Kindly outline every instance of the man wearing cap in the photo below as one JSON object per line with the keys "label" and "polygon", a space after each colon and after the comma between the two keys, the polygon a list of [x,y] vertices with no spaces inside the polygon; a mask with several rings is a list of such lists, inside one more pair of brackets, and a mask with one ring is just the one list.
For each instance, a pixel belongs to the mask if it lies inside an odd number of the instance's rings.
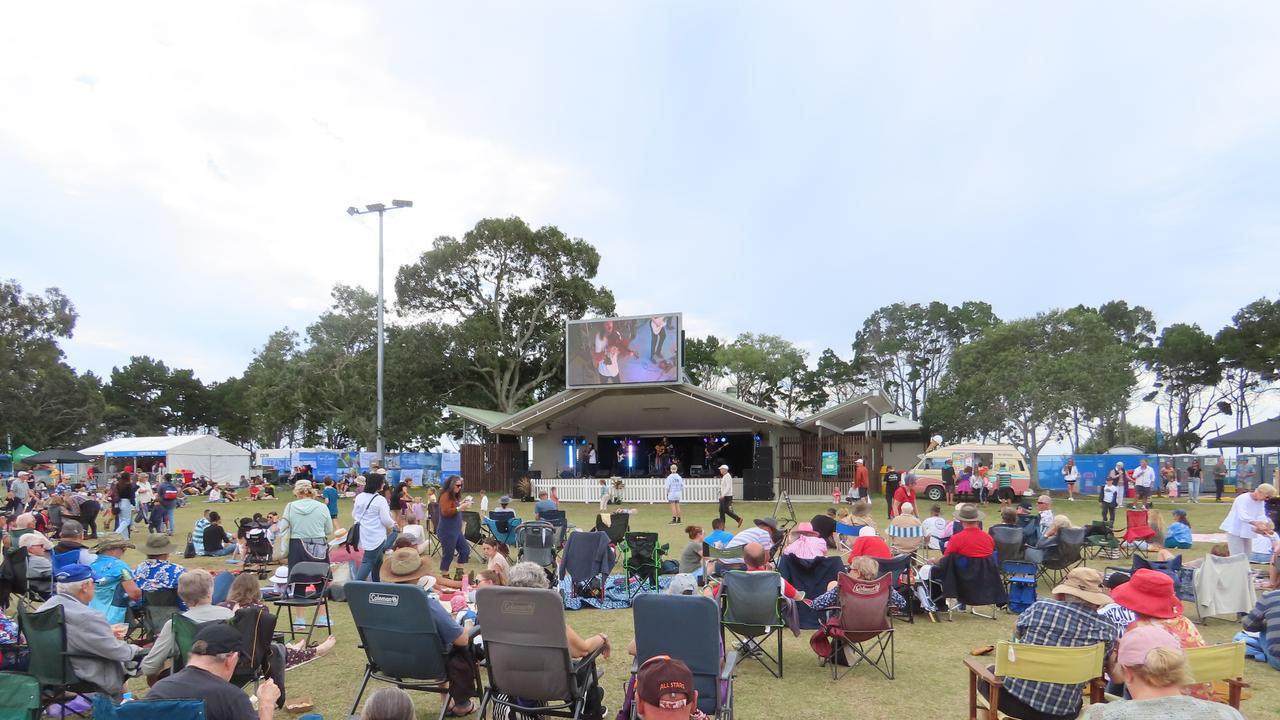
{"label": "man wearing cap", "polygon": [[179,672],[156,683],[147,694],[146,700],[199,698],[204,700],[206,720],[271,720],[281,691],[272,679],[267,679],[258,686],[256,693],[259,708],[254,708],[245,692],[229,682],[236,669],[243,640],[238,631],[226,624],[216,623],[201,628],[197,634],[186,667]]}
{"label": "man wearing cap", "polygon": [[695,688],[692,673],[684,662],[664,655],[651,658],[642,665],[636,679],[636,690],[637,716],[642,720],[683,720],[687,719],[702,720],[706,716],[697,709],[698,694]]}
{"label": "man wearing cap", "polygon": [[[197,624],[230,620],[234,614],[232,610],[212,603],[213,579],[210,573],[202,569],[193,569],[183,574],[178,583],[178,593],[180,600],[189,608],[181,614]],[[165,622],[141,665],[141,672],[149,677],[155,676],[164,668],[167,661],[171,659],[175,648],[173,636],[172,620]]]}
{"label": "man wearing cap", "polygon": [[27,550],[26,577],[29,587],[47,597],[51,592],[52,561],[50,554],[53,544],[45,535],[37,531],[33,531],[22,536],[19,541],[19,548]]}
{"label": "man wearing cap", "polygon": [[75,520],[64,520],[58,543],[54,547],[54,566],[55,573],[60,566],[67,564],[79,564],[90,565],[97,559],[96,555],[85,548],[83,542],[85,535],[84,525]]}
{"label": "man wearing cap", "polygon": [[[754,518],[753,526],[739,531],[726,545],[726,549],[744,546],[754,542],[760,544],[768,554],[775,543],[775,538],[779,532],[776,520],[772,517]],[[742,562],[735,559],[727,559],[719,562],[726,564],[739,564]]]}
{"label": "man wearing cap", "polygon": [[26,471],[19,471],[9,483],[8,490],[13,493],[15,499],[20,507],[25,509],[29,496],[30,492],[29,478],[31,474]]}
{"label": "man wearing cap", "polygon": [[88,565],[75,563],[64,566],[54,576],[56,594],[41,607],[41,612],[62,606],[69,662],[77,678],[92,683],[118,698],[127,674],[126,663],[132,663],[142,650],[119,639],[102,614],[87,606],[94,599],[96,587],[92,570]]}
{"label": "man wearing cap", "polygon": [[728,464],[721,464],[718,469],[720,477],[719,518],[723,521],[726,516],[736,519],[739,529],[742,525],[742,518],[733,511],[734,480],[729,471]]}
{"label": "man wearing cap", "polygon": [[[133,570],[133,578],[143,593],[171,589],[177,590],[179,580],[186,568],[169,561],[170,555],[178,550],[170,536],[164,533],[151,533],[147,538],[141,550],[148,557]],[[179,608],[184,610],[188,607],[179,599]]]}
{"label": "man wearing cap", "polygon": [[[1108,657],[1120,633],[1115,624],[1097,612],[1098,608],[1111,602],[1098,570],[1083,567],[1071,570],[1059,585],[1052,589],[1053,597],[1037,601],[1021,614],[1016,622],[1015,633],[1020,643],[1044,646],[1083,647],[1105,642]],[[1075,718],[1080,712],[1084,684],[1062,684],[1006,678],[1000,698],[1000,710],[1018,718]],[[988,692],[988,684],[980,680],[980,692]]]}

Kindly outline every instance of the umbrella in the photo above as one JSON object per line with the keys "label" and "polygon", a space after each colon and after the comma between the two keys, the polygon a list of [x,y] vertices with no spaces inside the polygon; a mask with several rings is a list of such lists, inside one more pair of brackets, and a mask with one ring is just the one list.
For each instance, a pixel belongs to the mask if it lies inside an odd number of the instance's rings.
{"label": "umbrella", "polygon": [[1280,447],[1280,416],[1211,439],[1206,443],[1210,447]]}
{"label": "umbrella", "polygon": [[35,451],[25,445],[23,445],[11,451],[11,458],[14,463],[21,462],[26,458],[37,453]]}
{"label": "umbrella", "polygon": [[94,459],[71,449],[50,449],[28,456],[21,461],[33,465],[37,464],[84,463],[91,463]]}

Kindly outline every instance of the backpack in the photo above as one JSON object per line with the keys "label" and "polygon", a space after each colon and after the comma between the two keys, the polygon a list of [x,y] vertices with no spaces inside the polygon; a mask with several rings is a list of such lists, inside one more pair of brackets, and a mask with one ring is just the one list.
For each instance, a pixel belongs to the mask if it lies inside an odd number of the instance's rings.
{"label": "backpack", "polygon": [[175,486],[169,483],[167,483],[161,487],[161,498],[166,501],[174,501],[178,499],[178,491]]}

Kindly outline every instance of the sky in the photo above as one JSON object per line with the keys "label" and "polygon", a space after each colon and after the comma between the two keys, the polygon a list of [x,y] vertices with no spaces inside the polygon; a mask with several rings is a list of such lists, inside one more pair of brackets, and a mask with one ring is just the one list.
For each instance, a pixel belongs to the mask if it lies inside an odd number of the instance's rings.
{"label": "sky", "polygon": [[239,374],[270,333],[286,325],[302,331],[328,304],[335,282],[377,287],[377,218],[347,216],[347,206],[409,198],[416,206],[386,217],[387,282],[441,235],[459,236],[483,217],[518,215],[534,226],[550,224],[594,244],[603,255],[598,280],[615,292],[620,314],[681,311],[691,334],[780,333],[815,356],[828,346],[848,358],[854,334],[871,310],[895,302],[988,300],[1002,318],[1120,298],[1153,309],[1160,323],[1193,322],[1213,334],[1244,304],[1280,291],[1269,271],[1280,257],[1280,5],[1268,2],[994,3],[699,2],[591,3],[307,2],[16,3],[0,11],[0,273],[32,291],[58,285],[81,314],[75,336],[64,345],[72,365],[103,374],[144,353],[213,381]]}

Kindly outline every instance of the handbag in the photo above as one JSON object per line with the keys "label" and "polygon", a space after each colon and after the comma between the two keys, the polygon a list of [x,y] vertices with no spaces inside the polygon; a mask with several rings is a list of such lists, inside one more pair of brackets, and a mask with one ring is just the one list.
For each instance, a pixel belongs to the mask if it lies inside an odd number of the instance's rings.
{"label": "handbag", "polygon": [[287,561],[289,552],[289,547],[291,539],[291,524],[286,528],[281,530],[276,536],[273,542],[272,549],[272,560],[276,562],[283,562]]}

